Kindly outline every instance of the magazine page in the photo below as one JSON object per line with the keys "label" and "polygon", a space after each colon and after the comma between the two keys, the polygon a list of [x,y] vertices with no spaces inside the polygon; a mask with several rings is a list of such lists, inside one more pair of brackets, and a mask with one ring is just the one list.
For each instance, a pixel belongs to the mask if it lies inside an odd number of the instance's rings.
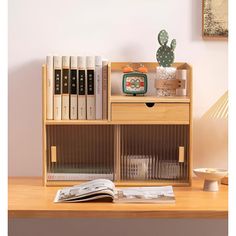
{"label": "magazine page", "polygon": [[162,187],[136,187],[128,188],[116,189],[115,197],[114,201],[117,203],[139,203],[137,202],[146,203],[173,203],[175,202],[175,198],[172,186],[166,186]]}
{"label": "magazine page", "polygon": [[63,202],[82,199],[82,197],[84,201],[89,198],[97,196],[102,194],[114,196],[114,191],[115,187],[113,182],[109,180],[105,179],[96,179],[98,180],[94,180],[78,185],[72,187],[68,187],[58,190],[56,196],[54,200],[54,202]]}

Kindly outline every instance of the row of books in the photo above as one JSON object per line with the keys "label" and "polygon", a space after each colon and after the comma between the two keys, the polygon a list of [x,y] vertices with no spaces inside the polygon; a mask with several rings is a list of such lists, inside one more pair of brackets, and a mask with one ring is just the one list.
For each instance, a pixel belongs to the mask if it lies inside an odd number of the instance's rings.
{"label": "row of books", "polygon": [[96,120],[107,119],[108,83],[108,60],[103,60],[101,56],[47,56],[46,61],[46,119],[49,120]]}

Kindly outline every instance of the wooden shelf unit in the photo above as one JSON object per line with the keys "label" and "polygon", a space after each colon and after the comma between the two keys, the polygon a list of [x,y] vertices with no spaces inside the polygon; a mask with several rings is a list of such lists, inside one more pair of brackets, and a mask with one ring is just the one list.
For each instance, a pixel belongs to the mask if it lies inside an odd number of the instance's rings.
{"label": "wooden shelf unit", "polygon": [[[186,63],[173,63],[175,68],[188,70],[187,92],[187,96],[163,97],[157,97],[151,90],[144,96],[127,96],[113,91],[112,84],[115,79],[121,80],[117,82],[121,86],[122,76],[113,76],[113,74],[120,73],[125,65],[130,64],[130,62],[113,62],[108,65],[108,120],[46,120],[46,68],[43,64],[43,163],[44,167],[43,170],[44,182],[46,186],[64,185],[72,185],[81,182],[80,180],[48,180],[49,167],[53,169],[54,163],[50,163],[52,158],[49,144],[60,146],[59,155],[63,156],[60,164],[58,170],[62,170],[64,165],[76,172],[77,164],[81,165],[84,161],[89,164],[87,160],[80,160],[81,157],[90,159],[93,167],[98,167],[97,171],[99,172],[99,165],[105,161],[109,162],[109,167],[113,173],[113,179],[118,186],[144,186],[170,184],[177,186],[190,186],[192,175],[192,69],[190,65]],[[142,157],[147,161],[148,157],[148,172],[150,168],[149,165],[155,165],[154,169],[159,169],[150,172],[147,178],[143,179],[133,179],[125,175],[124,165],[129,162],[132,167],[132,158]],[[113,153],[113,156],[105,157],[99,157],[103,160],[93,160],[94,154],[89,153],[89,150],[85,150],[83,154],[77,146],[90,149],[89,144],[81,141],[80,133],[84,132],[86,136],[84,140],[89,140],[89,132],[94,136],[93,145],[94,151],[102,155],[96,142],[104,142],[103,152]],[[180,174],[182,179],[171,177],[166,177],[162,178],[159,174],[163,165],[167,168],[177,169]],[[180,162],[179,167],[175,165],[178,161],[178,144],[181,148],[181,142],[187,145],[184,151],[184,162]],[[151,78],[155,74],[157,63],[141,62],[147,67]],[[69,148],[66,138],[78,142]],[[166,137],[161,140],[160,134],[165,137],[168,134],[174,140],[168,141]],[[106,135],[112,139],[109,147],[105,147],[107,142]],[[162,150],[161,144],[165,145],[163,140],[167,143],[167,147]],[[126,140],[129,145],[126,147],[122,140]],[[153,107],[148,107],[147,103],[154,103]],[[133,137],[136,137],[137,143],[133,144]],[[168,144],[171,150],[169,154],[167,152]],[[182,141],[178,141],[178,135],[182,137]],[[156,141],[160,151],[156,150]],[[143,135],[148,141],[142,140]],[[141,63],[131,63],[135,66]],[[174,152],[175,158],[170,157]],[[76,156],[68,158],[66,155]],[[83,130],[88,128],[88,132]],[[133,134],[127,134],[128,131]],[[102,135],[102,141],[99,141]],[[172,163],[173,159],[176,163]]]}

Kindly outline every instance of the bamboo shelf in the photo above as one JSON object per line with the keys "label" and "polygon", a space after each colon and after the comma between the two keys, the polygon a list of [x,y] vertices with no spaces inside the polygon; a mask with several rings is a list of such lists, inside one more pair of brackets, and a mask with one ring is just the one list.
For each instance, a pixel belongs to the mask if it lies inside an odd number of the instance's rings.
{"label": "bamboo shelf", "polygon": [[[113,62],[108,65],[108,116],[107,120],[46,120],[46,68],[43,64],[43,115],[42,119],[43,129],[43,162],[44,166],[43,170],[44,182],[46,186],[60,186],[77,184],[87,179],[96,178],[96,176],[112,179],[118,186],[151,186],[156,185],[171,184],[175,186],[190,186],[192,175],[192,67],[186,63],[175,63],[174,67],[188,70],[187,96],[163,97],[157,97],[153,94],[152,79],[155,74],[157,63],[142,62],[148,69],[149,85],[150,89],[145,96],[126,96],[121,93],[121,74],[122,68],[131,62]],[[136,172],[141,170],[146,173],[138,177]],[[152,107],[147,105],[152,102]],[[132,63],[133,66],[140,63]]]}

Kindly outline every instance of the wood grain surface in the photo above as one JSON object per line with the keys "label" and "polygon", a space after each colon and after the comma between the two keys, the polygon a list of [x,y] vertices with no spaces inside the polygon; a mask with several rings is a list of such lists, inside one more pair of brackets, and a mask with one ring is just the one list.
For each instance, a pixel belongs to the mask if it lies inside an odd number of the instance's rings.
{"label": "wood grain surface", "polygon": [[9,179],[9,204],[8,208],[9,214],[9,218],[227,218],[228,214],[228,185],[220,185],[220,192],[206,192],[202,191],[203,181],[193,180],[192,187],[174,187],[174,191],[176,198],[176,204],[126,204],[104,203],[53,203],[53,200],[57,191],[61,187],[47,187],[43,186],[43,178],[22,178],[16,177]]}

